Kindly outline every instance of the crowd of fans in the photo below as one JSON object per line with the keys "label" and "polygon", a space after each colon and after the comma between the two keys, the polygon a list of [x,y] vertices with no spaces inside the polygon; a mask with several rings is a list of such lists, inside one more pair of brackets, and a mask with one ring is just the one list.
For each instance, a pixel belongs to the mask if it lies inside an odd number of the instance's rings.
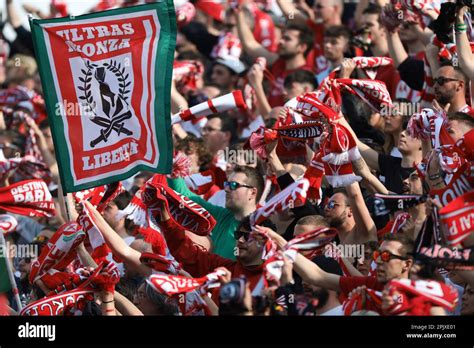
{"label": "crowd of fans", "polygon": [[[444,2],[433,0],[234,0],[226,1],[196,0],[174,2],[178,27],[171,95],[172,115],[213,98],[241,90],[246,107],[172,124],[175,158],[173,174],[166,177],[143,171],[124,182],[104,207],[69,195],[63,202],[53,140],[46,115],[31,33],[23,27],[13,0],[6,0],[6,22],[17,32],[15,41],[0,40],[0,187],[5,188],[23,180],[40,179],[46,182],[57,209],[52,217],[29,217],[2,211],[17,220],[16,229],[4,235],[8,244],[38,246],[38,256],[10,258],[23,309],[40,299],[75,290],[86,279],[94,277],[92,295],[63,310],[61,314],[108,315],[474,315],[474,260],[469,253],[474,245],[473,213],[465,215],[467,223],[462,233],[447,226],[441,210],[462,199],[450,214],[472,209],[474,142],[471,80],[474,76],[470,9],[459,1],[452,3],[450,24]],[[74,257],[41,276],[32,275],[32,266],[68,220],[75,221],[85,214],[91,218],[110,252],[106,260],[94,258],[92,237],[75,244]],[[148,189],[158,195],[157,181],[207,210],[212,230],[203,234],[184,227],[163,199],[150,208],[154,221],[141,226],[130,212],[135,199]],[[381,81],[387,89],[369,95],[341,89],[340,100],[328,98],[327,86],[334,82],[354,86],[360,81]],[[322,133],[315,136],[280,137],[282,128],[305,129],[294,124],[302,121],[315,121]],[[318,157],[327,141],[330,150],[337,141],[346,142],[346,162],[331,162]],[[310,183],[299,197],[263,216],[260,208],[297,192],[300,183]],[[197,285],[175,293],[162,283],[178,281],[192,277]],[[93,11],[142,3],[138,1],[101,1]],[[50,18],[68,15],[66,2],[52,1]],[[437,247],[458,251],[466,260],[433,256]],[[21,312],[11,291],[6,298],[10,315]],[[374,106],[375,94],[386,91],[392,101]],[[386,58],[388,63],[365,66],[371,57]],[[329,109],[316,118],[314,111],[321,104]],[[49,17],[30,7],[26,8],[36,16]],[[439,28],[451,24],[447,34]],[[157,277],[170,273],[178,278]]]}

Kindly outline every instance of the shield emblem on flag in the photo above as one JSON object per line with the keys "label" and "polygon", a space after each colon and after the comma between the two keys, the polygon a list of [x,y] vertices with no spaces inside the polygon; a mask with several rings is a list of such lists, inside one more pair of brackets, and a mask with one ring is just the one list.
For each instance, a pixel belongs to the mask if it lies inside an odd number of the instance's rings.
{"label": "shield emblem on flag", "polygon": [[158,173],[170,173],[172,156],[170,113],[170,90],[176,35],[176,27],[173,1],[167,0],[162,2],[117,9],[80,16],[30,21],[54,144],[63,187],[66,192],[73,192],[125,179],[143,169]]}

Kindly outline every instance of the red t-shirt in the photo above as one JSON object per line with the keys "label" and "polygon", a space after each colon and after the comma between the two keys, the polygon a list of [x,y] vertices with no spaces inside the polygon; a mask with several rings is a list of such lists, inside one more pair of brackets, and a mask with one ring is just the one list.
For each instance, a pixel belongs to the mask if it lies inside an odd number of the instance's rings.
{"label": "red t-shirt", "polygon": [[279,57],[272,66],[270,70],[275,79],[274,85],[271,87],[268,100],[271,107],[283,106],[285,101],[284,98],[284,80],[286,76],[295,71],[300,70],[307,70],[312,72],[311,68],[306,64],[294,69],[287,70],[285,60]]}

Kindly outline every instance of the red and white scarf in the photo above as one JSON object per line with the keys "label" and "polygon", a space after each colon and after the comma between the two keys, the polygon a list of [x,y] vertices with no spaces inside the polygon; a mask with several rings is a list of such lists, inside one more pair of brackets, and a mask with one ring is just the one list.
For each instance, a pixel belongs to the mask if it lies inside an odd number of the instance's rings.
{"label": "red and white scarf", "polygon": [[[374,80],[377,74],[377,68],[384,66],[392,65],[394,61],[390,58],[386,57],[354,57],[350,59],[355,63],[356,69],[360,69],[366,74],[369,79]],[[337,78],[337,74],[341,69],[340,67],[336,67],[329,75],[328,78],[333,79]]]}
{"label": "red and white scarf", "polygon": [[0,209],[13,213],[27,216],[50,217],[55,216],[55,209],[54,202],[46,183],[42,180],[27,180],[18,182],[9,186],[0,188]]}
{"label": "red and white scarf", "polygon": [[184,121],[189,121],[196,122],[205,117],[210,115],[219,113],[238,108],[245,110],[246,106],[241,90],[236,90],[232,92],[227,94],[207,101],[194,106],[179,113],[172,116],[172,124],[178,123]]}
{"label": "red and white scarf", "polygon": [[175,60],[173,66],[173,80],[175,81],[176,87],[180,93],[185,94],[190,91],[196,90],[197,86],[197,81],[201,79],[204,72],[204,68],[201,62],[196,60]]}
{"label": "red and white scarf", "polygon": [[191,278],[183,276],[163,274],[153,274],[147,279],[147,283],[151,285],[155,291],[171,296],[179,294],[186,293],[204,288],[206,289],[214,287],[220,286],[219,277],[225,275],[225,272],[221,270],[217,270],[217,271],[210,273],[203,277],[197,278]]}
{"label": "red and white scarf", "polygon": [[2,214],[0,216],[0,232],[4,235],[6,235],[15,231],[17,226],[18,226],[18,222],[16,218],[10,215]]}
{"label": "red and white scarf", "polygon": [[211,58],[218,59],[218,58],[227,59],[239,59],[241,55],[242,51],[242,46],[239,37],[230,32],[225,32],[219,36],[217,44],[213,48],[210,54]]}
{"label": "red and white scarf", "polygon": [[364,289],[365,293],[365,298],[359,293],[354,293],[346,299],[342,305],[345,316],[349,316],[353,313],[361,310],[374,311],[381,314],[382,292],[371,289],[368,288]]}
{"label": "red and white scarf", "polygon": [[86,236],[79,224],[75,222],[68,222],[59,228],[43,248],[41,253],[37,260],[32,264],[29,279],[30,283],[32,284],[39,279],[49,270],[54,268],[55,269],[61,271],[73,261],[77,255],[75,250],[79,244],[83,242]]}
{"label": "red and white scarf", "polygon": [[427,316],[431,315],[430,311],[433,306],[439,306],[449,311],[453,311],[456,307],[458,302],[458,293],[456,289],[443,283],[431,280],[393,279],[386,286],[389,292],[390,296],[394,296],[395,304],[385,312],[390,315],[404,315]]}
{"label": "red and white scarf", "polygon": [[171,218],[185,229],[199,235],[208,235],[217,223],[210,213],[199,205],[190,199],[168,187],[165,176],[157,174],[138,190],[128,206],[118,215],[119,218],[126,216],[139,226],[146,227],[148,226],[150,216],[154,217],[158,222],[160,213],[159,204],[160,201],[164,202],[165,208],[168,212]]}
{"label": "red and white scarf", "polygon": [[309,181],[303,178],[290,185],[270,199],[265,205],[259,208],[254,212],[250,216],[251,225],[259,225],[265,220],[269,218],[272,214],[282,212],[305,204],[307,195],[307,191],[309,187]]}
{"label": "red and white scarf", "polygon": [[440,221],[446,226],[448,232],[446,237],[448,245],[453,246],[458,246],[462,245],[462,241],[470,235],[474,230],[474,192],[471,191],[455,199],[439,210]]}
{"label": "red and white scarf", "polygon": [[320,149],[320,151],[316,152],[313,157],[310,163],[305,172],[304,176],[309,182],[309,187],[307,195],[308,199],[316,200],[319,202],[321,198],[321,190],[322,180],[325,173],[323,160],[322,159],[323,153]]}
{"label": "red and white scarf", "polygon": [[454,142],[447,130],[448,124],[447,116],[445,112],[438,112],[428,108],[423,108],[420,113],[416,113],[412,115],[409,121],[407,129],[408,134],[412,137],[423,140],[424,139],[430,139],[433,148],[437,148],[443,145],[453,144]]}

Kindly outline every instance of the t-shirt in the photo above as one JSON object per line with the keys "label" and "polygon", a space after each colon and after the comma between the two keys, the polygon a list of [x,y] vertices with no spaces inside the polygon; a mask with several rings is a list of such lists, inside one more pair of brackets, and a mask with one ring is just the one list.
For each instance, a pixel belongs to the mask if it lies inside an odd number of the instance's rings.
{"label": "t-shirt", "polygon": [[183,178],[179,178],[177,179],[168,179],[168,183],[171,188],[189,198],[203,207],[213,216],[216,221],[216,224],[210,235],[213,245],[212,252],[228,259],[235,260],[236,258],[234,250],[236,246],[236,241],[234,237],[234,233],[239,224],[239,221],[235,219],[233,213],[229,210],[225,208],[213,205],[189,190]]}
{"label": "t-shirt", "polygon": [[467,104],[458,111],[460,112],[466,113],[468,114],[472,117],[474,117],[474,109],[468,105]]}
{"label": "t-shirt", "polygon": [[311,68],[306,64],[294,69],[286,70],[286,63],[284,59],[278,58],[274,63],[271,68],[271,72],[275,79],[274,84],[271,88],[268,99],[269,104],[273,107],[279,106],[283,106],[285,102],[284,97],[284,81],[287,75],[298,70],[307,70],[312,72]]}
{"label": "t-shirt", "polygon": [[383,283],[378,282],[375,276],[342,276],[339,281],[339,285],[341,292],[343,296],[347,297],[350,292],[354,289],[361,286],[365,286],[370,289],[378,291],[382,291],[384,287]]}
{"label": "t-shirt", "polygon": [[390,156],[383,154],[379,154],[378,161],[379,166],[380,170],[380,174],[385,177],[385,181],[384,185],[388,190],[399,194],[403,194],[403,182],[415,169],[414,167],[402,168],[401,163],[401,158]]}

